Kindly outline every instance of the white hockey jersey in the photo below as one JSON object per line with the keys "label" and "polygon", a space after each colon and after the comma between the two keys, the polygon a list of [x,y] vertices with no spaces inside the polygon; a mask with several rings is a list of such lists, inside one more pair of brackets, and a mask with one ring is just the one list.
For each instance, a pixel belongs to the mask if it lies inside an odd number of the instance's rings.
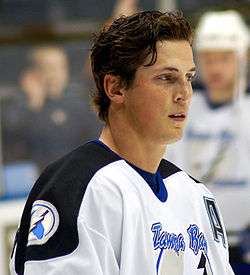
{"label": "white hockey jersey", "polygon": [[161,177],[167,196],[162,200],[157,197],[142,175],[135,168],[98,142],[90,142],[80,147],[62,159],[49,166],[39,179],[32,190],[25,207],[16,239],[11,262],[11,274],[26,275],[55,275],[59,274],[72,275],[169,275],[231,275],[233,272],[228,262],[228,246],[223,223],[217,206],[213,196],[204,185],[197,182],[170,162],[162,160],[158,172]]}
{"label": "white hockey jersey", "polygon": [[188,173],[202,182],[209,185],[209,189],[214,193],[220,206],[227,230],[238,231],[245,228],[250,222],[250,123],[250,102],[247,98],[241,105],[228,104],[214,109],[210,107],[204,95],[200,93],[196,93],[193,97],[190,108],[189,119],[185,133],[182,140],[172,145],[167,146],[166,158],[182,168]]}

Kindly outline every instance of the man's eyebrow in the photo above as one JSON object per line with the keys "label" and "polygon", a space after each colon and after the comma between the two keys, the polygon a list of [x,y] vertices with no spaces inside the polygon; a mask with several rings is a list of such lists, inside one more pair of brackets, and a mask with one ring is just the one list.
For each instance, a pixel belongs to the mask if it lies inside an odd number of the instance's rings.
{"label": "man's eyebrow", "polygon": [[178,72],[179,70],[177,68],[173,67],[164,67],[162,68],[161,68],[157,71],[166,71],[166,70],[170,71],[174,71]]}
{"label": "man's eyebrow", "polygon": [[[158,70],[160,72],[168,70],[167,71],[179,72],[178,68],[174,67],[164,67]],[[195,72],[196,71],[196,67],[192,67],[188,72]]]}

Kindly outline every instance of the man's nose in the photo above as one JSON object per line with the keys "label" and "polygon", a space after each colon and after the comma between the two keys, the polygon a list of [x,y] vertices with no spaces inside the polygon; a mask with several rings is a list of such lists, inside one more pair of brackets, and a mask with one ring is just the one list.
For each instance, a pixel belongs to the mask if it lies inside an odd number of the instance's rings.
{"label": "man's nose", "polygon": [[182,81],[184,82],[180,84],[177,91],[175,92],[174,101],[177,102],[181,103],[185,103],[190,99],[192,92],[192,88],[189,82],[185,81]]}

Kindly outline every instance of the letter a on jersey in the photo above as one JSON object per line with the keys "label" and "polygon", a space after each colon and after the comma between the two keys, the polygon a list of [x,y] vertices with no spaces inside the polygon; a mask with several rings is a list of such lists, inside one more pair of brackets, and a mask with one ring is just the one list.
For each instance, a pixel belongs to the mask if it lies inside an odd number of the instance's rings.
{"label": "letter a on jersey", "polygon": [[219,213],[215,203],[215,200],[211,198],[204,197],[204,200],[207,211],[212,229],[215,241],[220,242],[220,237],[221,239],[223,244],[226,248],[225,234],[222,226],[222,222],[221,222]]}

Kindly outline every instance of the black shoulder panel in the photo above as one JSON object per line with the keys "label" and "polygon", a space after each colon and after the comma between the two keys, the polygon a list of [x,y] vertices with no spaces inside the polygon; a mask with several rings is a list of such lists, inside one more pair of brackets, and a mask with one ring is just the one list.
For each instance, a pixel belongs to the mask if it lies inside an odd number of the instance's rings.
{"label": "black shoulder panel", "polygon": [[180,171],[182,171],[182,170],[172,163],[164,159],[162,159],[160,163],[159,170],[162,177],[162,178],[166,178]]}
{"label": "black shoulder panel", "polygon": [[[20,275],[24,273],[24,262],[31,260],[43,260],[66,255],[74,251],[78,245],[79,239],[77,229],[77,218],[83,197],[88,184],[91,179],[98,170],[112,162],[119,160],[119,157],[111,153],[107,150],[94,142],[89,142],[73,151],[69,154],[48,166],[34,185],[26,203],[21,220],[20,226],[16,238],[16,247],[15,266],[16,272]],[[59,214],[60,222],[57,230],[51,238],[45,243],[41,245],[31,245],[27,246],[31,215],[32,203],[37,200],[43,200],[48,202],[55,206]]]}

